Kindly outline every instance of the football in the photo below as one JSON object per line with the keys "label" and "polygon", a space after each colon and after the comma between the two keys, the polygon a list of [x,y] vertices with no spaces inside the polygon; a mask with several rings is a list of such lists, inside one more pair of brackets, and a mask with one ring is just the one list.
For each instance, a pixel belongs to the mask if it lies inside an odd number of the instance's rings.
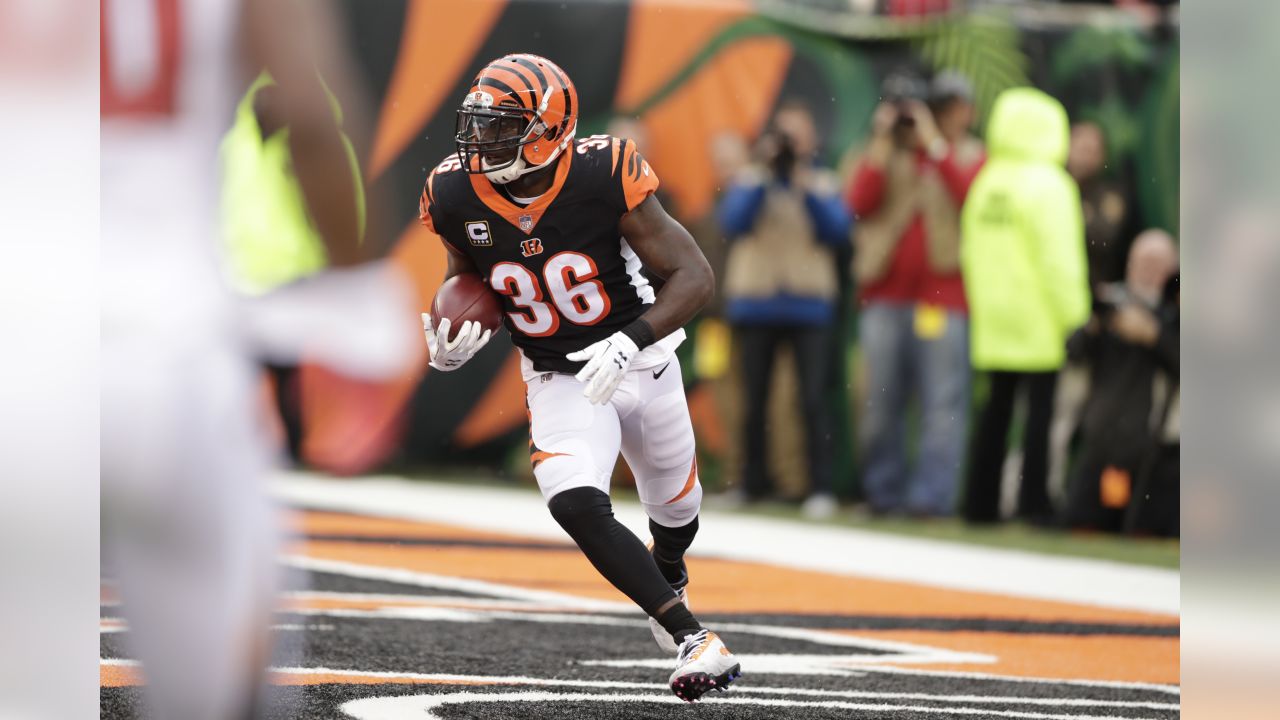
{"label": "football", "polygon": [[440,319],[447,318],[451,320],[451,336],[463,322],[469,320],[478,322],[484,330],[496,331],[502,324],[502,312],[498,297],[486,285],[479,274],[471,273],[463,273],[449,279],[442,284],[435,294],[430,311],[434,323],[438,328]]}

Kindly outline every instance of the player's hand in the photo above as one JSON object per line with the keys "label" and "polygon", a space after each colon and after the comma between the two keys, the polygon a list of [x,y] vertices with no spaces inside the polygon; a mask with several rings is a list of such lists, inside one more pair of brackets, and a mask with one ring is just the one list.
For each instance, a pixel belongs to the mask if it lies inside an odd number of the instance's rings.
{"label": "player's hand", "polygon": [[449,372],[460,367],[473,357],[491,338],[491,330],[482,331],[479,323],[472,321],[464,321],[451,341],[449,337],[451,322],[447,317],[441,320],[438,328],[433,328],[433,322],[429,313],[422,313],[424,332],[431,356],[430,366],[438,370]]}
{"label": "player's hand", "polygon": [[586,366],[575,376],[578,381],[585,383],[586,387],[583,394],[592,403],[603,405],[607,403],[624,377],[639,349],[633,340],[622,332],[617,332],[607,338],[597,342],[579,351],[567,354],[566,359],[575,362],[587,362]]}

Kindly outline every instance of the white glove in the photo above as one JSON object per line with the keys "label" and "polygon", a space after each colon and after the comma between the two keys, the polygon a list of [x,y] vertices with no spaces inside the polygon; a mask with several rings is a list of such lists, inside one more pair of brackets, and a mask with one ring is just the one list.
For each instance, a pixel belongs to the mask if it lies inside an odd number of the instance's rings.
{"label": "white glove", "polygon": [[586,384],[584,395],[590,402],[602,405],[607,403],[624,377],[639,349],[633,340],[622,332],[617,332],[607,338],[597,342],[579,351],[565,355],[568,360],[576,362],[585,361],[587,365],[575,376],[577,380]]}
{"label": "white glove", "polygon": [[472,321],[464,321],[452,341],[448,340],[451,322],[447,317],[441,320],[438,329],[433,329],[433,322],[429,313],[422,313],[424,332],[431,356],[430,366],[441,371],[452,371],[466,363],[488,342],[491,336],[491,330],[482,331],[479,323]]}

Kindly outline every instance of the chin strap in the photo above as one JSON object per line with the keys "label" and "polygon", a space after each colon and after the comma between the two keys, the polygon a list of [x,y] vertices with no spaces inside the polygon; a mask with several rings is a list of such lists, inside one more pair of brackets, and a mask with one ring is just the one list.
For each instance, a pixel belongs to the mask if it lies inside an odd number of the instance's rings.
{"label": "chin strap", "polygon": [[506,184],[515,180],[533,169],[528,168],[523,156],[523,148],[518,153],[516,160],[510,165],[499,170],[489,171],[484,173],[487,179],[496,184]]}

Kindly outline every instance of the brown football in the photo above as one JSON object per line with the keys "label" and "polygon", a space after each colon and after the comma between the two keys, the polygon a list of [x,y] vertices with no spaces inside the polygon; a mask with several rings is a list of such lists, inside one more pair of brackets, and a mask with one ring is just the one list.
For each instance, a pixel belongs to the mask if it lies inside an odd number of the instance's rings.
{"label": "brown football", "polygon": [[496,331],[502,324],[502,311],[498,296],[487,287],[480,275],[473,273],[463,273],[447,280],[439,288],[434,297],[431,308],[431,316],[437,328],[441,319],[448,318],[451,322],[450,337],[464,321],[471,320],[479,323],[482,329]]}

